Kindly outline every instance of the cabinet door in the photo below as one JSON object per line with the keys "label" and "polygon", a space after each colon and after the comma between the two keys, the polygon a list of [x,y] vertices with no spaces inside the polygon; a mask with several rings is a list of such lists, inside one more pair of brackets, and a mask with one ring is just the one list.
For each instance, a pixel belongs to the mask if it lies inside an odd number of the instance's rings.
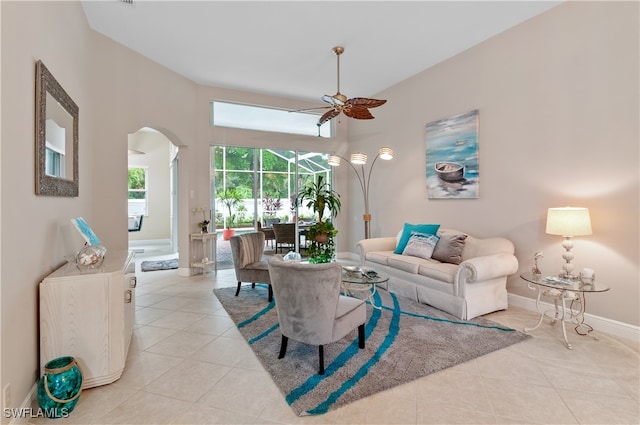
{"label": "cabinet door", "polygon": [[44,364],[54,358],[73,354],[86,376],[101,376],[110,373],[110,357],[111,351],[110,330],[113,313],[107,301],[110,297],[109,280],[98,275],[74,278],[64,281],[44,282],[41,286],[41,315],[40,319],[41,333],[41,363]]}

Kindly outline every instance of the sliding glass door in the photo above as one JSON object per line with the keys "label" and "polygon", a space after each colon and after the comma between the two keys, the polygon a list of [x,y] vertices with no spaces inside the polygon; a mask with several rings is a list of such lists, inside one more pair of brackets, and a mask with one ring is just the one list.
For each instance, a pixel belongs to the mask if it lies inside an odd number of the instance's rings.
{"label": "sliding glass door", "polygon": [[[305,224],[314,220],[313,212],[302,206],[296,208],[295,201],[298,190],[316,179],[318,175],[323,175],[326,181],[332,182],[331,168],[327,163],[327,153],[272,149],[214,146],[212,150],[211,190],[212,196],[212,205],[215,227],[219,235],[217,257],[221,267],[232,266],[232,260],[226,246],[229,235],[256,231],[258,227],[269,227],[272,222],[295,223],[297,232],[301,224]],[[295,249],[299,251],[299,243],[305,241],[303,236],[296,241]]]}

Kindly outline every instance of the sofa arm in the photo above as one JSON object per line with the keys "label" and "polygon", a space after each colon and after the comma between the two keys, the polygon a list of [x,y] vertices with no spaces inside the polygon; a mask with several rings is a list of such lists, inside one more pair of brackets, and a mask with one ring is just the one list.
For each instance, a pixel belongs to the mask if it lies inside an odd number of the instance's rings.
{"label": "sofa arm", "polygon": [[495,254],[477,257],[466,260],[461,263],[457,271],[455,281],[459,283],[463,282],[467,283],[480,282],[501,277],[505,277],[515,273],[518,269],[518,260],[514,255],[506,253]]}
{"label": "sofa arm", "polygon": [[374,238],[361,240],[357,243],[360,253],[361,262],[364,263],[366,256],[367,252],[378,251],[393,251],[396,247],[396,237],[381,237],[379,238]]}

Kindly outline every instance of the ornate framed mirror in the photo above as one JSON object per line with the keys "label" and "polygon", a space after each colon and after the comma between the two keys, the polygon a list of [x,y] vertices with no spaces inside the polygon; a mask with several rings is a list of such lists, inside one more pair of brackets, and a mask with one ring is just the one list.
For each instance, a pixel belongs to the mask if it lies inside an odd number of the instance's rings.
{"label": "ornate framed mirror", "polygon": [[78,131],[79,109],[72,99],[60,85],[42,62],[38,61],[36,65],[36,133],[35,137],[36,165],[36,194],[46,196],[78,197],[79,192],[78,149]]}

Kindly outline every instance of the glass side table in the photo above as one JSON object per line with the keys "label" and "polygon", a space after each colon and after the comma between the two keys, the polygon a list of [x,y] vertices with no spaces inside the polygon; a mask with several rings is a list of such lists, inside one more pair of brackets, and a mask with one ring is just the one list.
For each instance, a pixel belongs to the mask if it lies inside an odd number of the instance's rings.
{"label": "glass side table", "polygon": [[374,308],[382,310],[382,307],[375,304],[373,297],[376,292],[376,285],[388,281],[389,277],[387,274],[369,269],[370,274],[365,273],[358,267],[343,266],[342,275],[342,292],[346,295],[353,296],[353,293],[357,291],[366,291],[366,297]]}
{"label": "glass side table", "polygon": [[[533,328],[525,327],[523,332],[530,332],[536,330],[542,323],[545,316],[550,317],[552,326],[559,320],[561,324],[565,344],[568,349],[573,348],[568,340],[565,325],[566,321],[576,325],[575,330],[580,335],[585,336],[592,332],[593,328],[584,322],[585,306],[585,293],[605,292],[609,290],[608,286],[598,281],[587,283],[559,278],[550,274],[535,275],[531,272],[521,273],[520,277],[527,282],[528,287],[532,290],[537,290],[536,308],[540,314],[538,322]],[[539,300],[543,295],[553,298],[555,308],[544,310]],[[576,301],[579,305],[579,310],[575,311],[571,306]],[[597,336],[589,335],[597,340]],[[566,306],[569,300],[570,305]]]}

